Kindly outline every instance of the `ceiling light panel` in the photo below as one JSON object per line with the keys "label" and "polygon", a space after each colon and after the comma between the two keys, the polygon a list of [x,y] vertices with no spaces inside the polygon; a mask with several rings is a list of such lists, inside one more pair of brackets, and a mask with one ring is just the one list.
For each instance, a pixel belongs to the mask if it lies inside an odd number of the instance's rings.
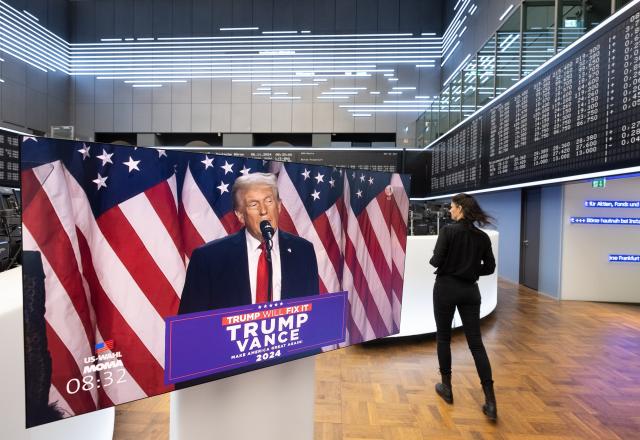
{"label": "ceiling light panel", "polygon": [[[120,79],[135,87],[160,87],[164,84],[183,83],[193,79],[230,79],[234,82],[260,83],[253,93],[275,99],[298,100],[299,96],[273,96],[270,87],[315,87],[332,78],[354,79],[384,74],[390,82],[389,86],[400,79],[396,74],[398,66],[434,67],[448,60],[452,52],[459,47],[459,37],[468,28],[467,17],[478,8],[474,0],[457,0],[454,17],[442,37],[429,32],[418,35],[407,33],[351,34],[328,34],[316,35],[307,30],[261,30],[257,27],[221,27],[222,35],[206,37],[136,37],[126,34],[118,38],[101,38],[99,42],[71,44],[41,25],[37,17],[26,11],[20,11],[0,0],[0,28],[15,30],[0,35],[0,50],[44,72],[57,71],[70,75],[94,76],[98,79]],[[416,90],[416,86],[403,86],[385,90],[367,92],[367,87],[330,87],[328,92],[318,93],[317,99],[348,99],[361,92],[376,96],[381,93],[400,94],[402,90]],[[422,107],[424,103],[409,101],[405,103],[390,101],[391,107],[374,108],[378,111],[408,111]]]}

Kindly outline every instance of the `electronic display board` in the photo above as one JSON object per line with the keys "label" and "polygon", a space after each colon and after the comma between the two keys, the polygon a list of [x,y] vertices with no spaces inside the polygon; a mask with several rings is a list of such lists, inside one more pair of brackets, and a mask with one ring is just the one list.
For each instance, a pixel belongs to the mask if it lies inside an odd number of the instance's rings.
{"label": "electronic display board", "polygon": [[399,149],[397,151],[370,149],[345,149],[341,150],[289,148],[277,149],[253,147],[251,148],[223,148],[207,150],[195,148],[188,151],[201,152],[214,152],[218,154],[256,159],[301,163],[317,165],[350,168],[356,168],[366,170],[384,172],[402,172],[402,158],[403,150]]}
{"label": "electronic display board", "polygon": [[19,135],[8,131],[0,130],[0,186],[18,188],[20,184],[19,177]]}
{"label": "electronic display board", "polygon": [[502,95],[489,105],[433,144],[430,172],[428,178],[429,196],[511,185],[640,165],[640,11],[635,7],[622,11],[608,22],[527,79]]}

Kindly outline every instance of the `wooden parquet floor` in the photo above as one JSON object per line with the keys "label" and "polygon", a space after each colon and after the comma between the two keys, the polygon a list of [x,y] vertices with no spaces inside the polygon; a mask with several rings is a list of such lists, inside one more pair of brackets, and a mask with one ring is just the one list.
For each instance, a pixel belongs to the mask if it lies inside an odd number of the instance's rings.
{"label": "wooden parquet floor", "polygon": [[[434,393],[434,385],[439,380],[434,336],[386,340],[318,355],[316,362],[315,440],[366,439],[395,440],[430,439],[640,439],[640,305],[563,301],[550,299],[524,287],[500,281],[498,307],[492,315],[482,321],[483,338],[492,363],[499,416],[497,424],[488,423],[481,411],[483,396],[472,358],[461,330],[455,330],[452,342],[454,406],[447,405]],[[117,407],[115,439],[168,439],[169,428],[168,396],[164,395]]]}

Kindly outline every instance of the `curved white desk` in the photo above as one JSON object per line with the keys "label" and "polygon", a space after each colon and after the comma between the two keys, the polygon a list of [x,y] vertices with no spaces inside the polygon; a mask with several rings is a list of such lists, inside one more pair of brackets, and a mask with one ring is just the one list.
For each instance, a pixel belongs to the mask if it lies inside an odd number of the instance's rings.
{"label": "curved white desk", "polygon": [[[431,236],[407,236],[407,242],[403,293],[400,332],[396,336],[406,336],[432,333],[436,332],[436,328],[433,310],[432,292],[435,281],[434,269],[429,263],[437,238],[436,234]],[[480,277],[479,284],[482,300],[480,318],[487,316],[494,310],[497,304],[497,269],[492,275]],[[498,257],[498,241],[499,235],[497,231],[486,230],[491,240],[493,251],[497,265]],[[453,324],[453,328],[461,326],[461,322],[458,312],[456,311]]]}

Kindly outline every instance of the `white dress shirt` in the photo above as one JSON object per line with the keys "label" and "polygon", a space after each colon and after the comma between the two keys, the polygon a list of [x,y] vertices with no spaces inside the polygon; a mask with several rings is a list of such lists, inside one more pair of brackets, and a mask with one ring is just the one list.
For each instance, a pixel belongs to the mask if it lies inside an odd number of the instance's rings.
{"label": "white dress shirt", "polygon": [[[249,277],[251,289],[252,303],[256,304],[256,295],[257,273],[258,262],[262,251],[260,245],[260,241],[256,239],[246,230],[245,231],[248,257]],[[272,300],[276,301],[281,299],[281,267],[279,241],[279,236],[277,230],[272,240],[273,245],[271,250],[272,268],[273,269]]]}

